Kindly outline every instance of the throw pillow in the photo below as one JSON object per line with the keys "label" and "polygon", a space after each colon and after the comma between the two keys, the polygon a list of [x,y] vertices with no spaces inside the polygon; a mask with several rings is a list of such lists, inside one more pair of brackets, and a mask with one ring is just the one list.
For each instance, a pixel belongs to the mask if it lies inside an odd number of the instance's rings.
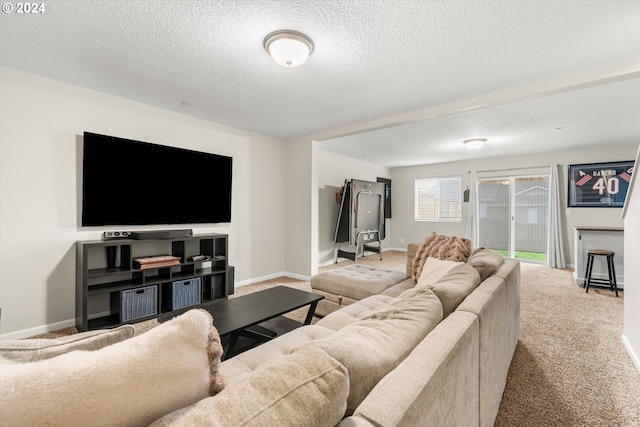
{"label": "throw pillow", "polygon": [[413,273],[414,263],[415,257],[418,250],[419,245],[414,243],[410,243],[407,245],[406,262],[405,269],[407,277],[413,277],[414,271]]}
{"label": "throw pillow", "polygon": [[452,269],[436,282],[428,286],[436,295],[442,304],[443,308],[443,317],[445,318],[454,311],[462,302],[481,282],[478,271],[466,263],[461,263]]}
{"label": "throw pillow", "polygon": [[420,245],[417,250],[413,262],[414,266],[413,271],[413,277],[415,283],[418,280],[427,257],[434,257],[442,260],[459,261],[466,262],[472,252],[472,241],[468,239],[456,236],[447,236],[432,232]]}
{"label": "throw pillow", "polygon": [[432,257],[427,257],[426,261],[422,269],[420,276],[416,285],[416,288],[427,287],[435,283],[446,274],[455,267],[464,263],[465,262],[442,260]]}
{"label": "throw pillow", "polygon": [[133,337],[136,332],[136,328],[131,325],[124,325],[110,330],[99,330],[89,331],[53,339],[32,339],[10,340],[0,341],[0,354],[4,364],[8,359],[14,363],[24,363],[47,359],[76,350],[97,350],[104,347]]}
{"label": "throw pillow", "polygon": [[339,423],[345,413],[347,396],[349,392],[349,377],[346,368],[321,349],[306,348],[279,359],[277,363],[256,371],[241,381],[228,387],[215,396],[204,399],[191,406],[173,412],[156,421],[151,427],[182,426],[250,427],[277,426],[281,427],[312,426],[333,426]]}
{"label": "throw pillow", "polygon": [[3,365],[0,380],[0,403],[3,425],[32,426],[36,425],[61,426],[81,425],[92,426],[124,426],[147,425],[167,413],[194,403],[220,390],[224,386],[218,371],[222,349],[217,331],[213,326],[211,314],[203,310],[192,310],[155,328],[146,333],[95,351],[74,351],[50,359],[23,364]]}
{"label": "throw pillow", "polygon": [[481,281],[483,281],[488,277],[504,262],[504,258],[502,254],[496,251],[484,248],[475,251],[469,258],[467,262],[470,265],[478,271],[480,275]]}

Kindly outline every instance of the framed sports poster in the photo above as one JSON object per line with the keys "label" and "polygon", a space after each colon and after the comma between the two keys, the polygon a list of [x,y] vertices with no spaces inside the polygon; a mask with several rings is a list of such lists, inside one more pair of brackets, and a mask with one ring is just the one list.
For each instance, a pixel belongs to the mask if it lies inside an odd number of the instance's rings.
{"label": "framed sports poster", "polygon": [[628,189],[634,169],[634,161],[621,161],[619,162],[582,164],[569,165],[568,180],[568,207],[608,207],[623,208]]}

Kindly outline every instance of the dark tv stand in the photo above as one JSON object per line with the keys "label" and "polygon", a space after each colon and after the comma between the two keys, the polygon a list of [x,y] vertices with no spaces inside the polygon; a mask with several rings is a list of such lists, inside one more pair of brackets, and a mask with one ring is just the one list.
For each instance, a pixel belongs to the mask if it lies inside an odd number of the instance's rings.
{"label": "dark tv stand", "polygon": [[[171,238],[138,240],[128,239],[81,241],[76,242],[77,261],[76,294],[76,326],[79,332],[96,329],[111,328],[127,323],[133,323],[169,315],[177,315],[195,307],[205,308],[217,299],[225,298],[234,293],[234,268],[228,265],[228,236],[224,234],[204,234],[200,235]],[[180,263],[176,265],[145,269],[136,269],[134,263],[134,258],[157,255],[170,255],[180,258]],[[190,261],[190,256],[205,255],[206,260]],[[186,298],[181,286],[187,286]],[[188,305],[175,304],[186,301]],[[200,302],[193,303],[194,299]]]}

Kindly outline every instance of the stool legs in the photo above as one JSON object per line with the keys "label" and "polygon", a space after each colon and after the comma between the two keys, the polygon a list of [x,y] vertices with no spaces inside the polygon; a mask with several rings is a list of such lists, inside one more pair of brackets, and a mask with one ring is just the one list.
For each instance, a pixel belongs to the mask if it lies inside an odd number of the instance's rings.
{"label": "stool legs", "polygon": [[[608,281],[601,279],[593,279],[594,283],[604,284],[608,284],[615,293],[616,297],[618,297],[618,292],[616,276],[615,272],[614,259],[614,255],[606,255],[607,268],[608,272]],[[588,257],[585,275],[585,293],[588,293],[592,280],[592,278],[594,258],[596,254],[588,253]],[[604,255],[603,253],[598,255]]]}
{"label": "stool legs", "polygon": [[585,293],[588,293],[591,279],[591,275],[593,267],[594,256],[592,254],[588,254],[587,267],[586,266],[585,281],[585,286],[586,290]]}
{"label": "stool legs", "polygon": [[607,256],[610,284],[611,282],[611,287],[615,292],[616,297],[618,297],[618,291],[616,277],[614,263],[613,256]]}

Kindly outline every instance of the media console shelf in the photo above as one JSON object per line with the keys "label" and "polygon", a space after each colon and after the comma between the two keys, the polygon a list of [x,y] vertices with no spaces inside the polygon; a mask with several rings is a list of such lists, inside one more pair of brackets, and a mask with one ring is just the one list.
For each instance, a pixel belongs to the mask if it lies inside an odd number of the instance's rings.
{"label": "media console shelf", "polygon": [[[80,332],[89,330],[114,327],[127,323],[134,323],[155,318],[166,319],[193,308],[205,306],[220,298],[226,298],[234,292],[234,268],[228,265],[228,236],[223,234],[205,234],[179,238],[138,240],[128,239],[81,241],[76,242],[77,259],[76,296],[76,327]],[[179,258],[179,264],[168,266],[139,269],[135,268],[134,258],[169,255]],[[209,260],[190,261],[190,256],[205,255]]]}

